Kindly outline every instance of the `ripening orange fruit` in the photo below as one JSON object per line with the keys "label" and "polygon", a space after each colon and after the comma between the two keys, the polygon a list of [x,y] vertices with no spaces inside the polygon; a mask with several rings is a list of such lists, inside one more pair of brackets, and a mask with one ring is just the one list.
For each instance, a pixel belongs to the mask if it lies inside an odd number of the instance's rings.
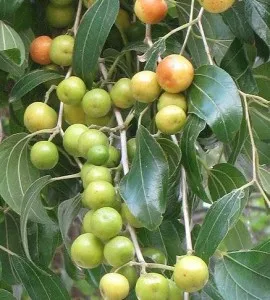
{"label": "ripening orange fruit", "polygon": [[166,92],[173,93],[178,93],[183,91],[187,89],[191,84],[193,80],[194,76],[194,69],[192,64],[184,56],[173,54],[164,58],[159,64],[156,70],[157,80],[159,84]]}
{"label": "ripening orange fruit", "polygon": [[48,36],[39,36],[33,40],[30,46],[30,55],[33,61],[41,65],[47,65],[51,63],[50,54],[49,56],[52,39]]}
{"label": "ripening orange fruit", "polygon": [[156,24],[158,23],[165,18],[166,14],[167,14],[168,8],[167,4],[165,0],[136,0],[134,8],[134,11],[139,20],[147,24]]}
{"label": "ripening orange fruit", "polygon": [[199,0],[199,2],[204,9],[208,12],[213,13],[221,13],[227,10],[234,4],[235,0]]}

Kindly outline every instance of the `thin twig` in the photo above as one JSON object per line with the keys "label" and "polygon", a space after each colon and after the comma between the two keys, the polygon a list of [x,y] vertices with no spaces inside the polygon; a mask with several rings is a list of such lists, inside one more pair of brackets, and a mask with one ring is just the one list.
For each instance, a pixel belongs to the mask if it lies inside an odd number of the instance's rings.
{"label": "thin twig", "polygon": [[[192,25],[188,27],[184,42],[181,49],[180,54],[181,55],[182,55],[184,51],[188,41],[189,37],[192,27]],[[195,0],[192,0],[191,3],[190,13],[189,18],[189,23],[191,23],[193,19],[194,7]]]}

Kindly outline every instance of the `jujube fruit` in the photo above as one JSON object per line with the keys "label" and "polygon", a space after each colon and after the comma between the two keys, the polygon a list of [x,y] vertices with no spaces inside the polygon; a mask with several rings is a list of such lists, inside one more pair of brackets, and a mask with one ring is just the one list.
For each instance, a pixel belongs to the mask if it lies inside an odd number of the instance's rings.
{"label": "jujube fruit", "polygon": [[84,233],[76,238],[71,247],[71,257],[74,262],[79,266],[82,268],[90,268],[88,269],[94,268],[101,264],[103,260],[103,243],[95,236],[91,233]]}
{"label": "jujube fruit", "polygon": [[115,106],[124,109],[129,108],[134,105],[135,101],[135,100],[132,95],[131,88],[131,80],[128,78],[121,78],[115,83],[110,92],[111,99]]}
{"label": "jujube fruit", "polygon": [[199,2],[204,9],[208,12],[213,13],[221,13],[231,8],[235,1],[236,0],[199,0]]}
{"label": "jujube fruit", "polygon": [[91,222],[92,217],[94,212],[95,212],[94,210],[90,210],[84,215],[82,223],[82,226],[84,233],[92,233]]}
{"label": "jujube fruit", "polygon": [[166,14],[167,14],[168,8],[167,4],[165,0],[136,0],[135,2],[134,11],[139,20],[147,24],[156,24],[158,23],[165,18]]}
{"label": "jujube fruit", "polygon": [[205,262],[200,258],[196,256],[190,255],[185,255],[187,256],[180,257],[176,263],[173,275],[175,282],[179,288],[186,292],[196,292],[200,290],[204,287],[207,282],[209,277],[209,273],[208,268]]}
{"label": "jujube fruit", "polygon": [[130,211],[127,205],[128,204],[122,203],[121,208],[121,213],[124,223],[129,223],[132,227],[136,228],[140,228],[143,227],[143,226],[139,220],[135,218],[135,217]]}
{"label": "jujube fruit", "polygon": [[109,147],[104,145],[95,145],[88,150],[87,157],[88,162],[94,165],[99,166],[105,164],[109,158]]}
{"label": "jujube fruit", "polygon": [[88,129],[85,125],[81,124],[72,124],[74,125],[70,125],[66,130],[63,137],[63,144],[64,148],[67,152],[67,153],[76,157],[80,156],[80,154],[78,150],[79,139],[82,134],[88,130]]}
{"label": "jujube fruit", "polygon": [[166,91],[170,93],[178,93],[183,91],[187,89],[191,84],[193,80],[194,76],[194,69],[191,63],[184,56],[173,54],[164,58],[158,65],[156,70],[157,80],[160,86]]}
{"label": "jujube fruit", "polygon": [[63,66],[70,66],[72,62],[72,58],[74,45],[74,39],[72,36],[66,35],[60,35],[53,39],[50,49],[50,58],[52,62],[58,65]]}
{"label": "jujube fruit", "polygon": [[175,134],[181,130],[181,129],[184,125],[186,121],[186,115],[183,109],[177,106],[173,105],[169,105],[161,109],[156,115],[155,120],[157,128],[162,132],[162,133],[170,135]]}
{"label": "jujube fruit", "polygon": [[110,171],[108,168],[101,166],[97,166],[91,165],[91,166],[85,175],[82,175],[83,185],[85,189],[91,182],[98,181],[106,181],[110,183],[112,183],[112,176]]}
{"label": "jujube fruit", "polygon": [[126,266],[121,268],[116,272],[126,277],[129,283],[130,289],[133,289],[135,286],[138,278],[138,274],[136,268],[133,266]]}
{"label": "jujube fruit", "polygon": [[84,83],[80,78],[75,76],[72,76],[68,78],[63,80],[57,87],[56,92],[59,99],[61,101],[66,104],[71,105],[77,105],[81,103],[82,99],[86,92],[86,87]]}
{"label": "jujube fruit", "polygon": [[133,98],[140,102],[146,103],[150,103],[154,101],[159,95],[161,91],[161,88],[158,83],[156,73],[155,73],[151,71],[142,71],[137,73],[132,77],[131,82],[131,87]]}
{"label": "jujube fruit", "polygon": [[120,152],[118,149],[113,146],[109,145],[109,157],[105,165],[109,168],[117,167],[119,165],[121,157]]}
{"label": "jujube fruit", "polygon": [[168,300],[184,300],[184,295],[183,291],[179,288],[173,280],[169,279],[167,279],[169,284],[169,293]]}
{"label": "jujube fruit", "polygon": [[70,105],[64,104],[63,112],[65,121],[70,125],[77,124],[85,124],[86,122],[85,118],[85,114],[80,104],[78,105]]}
{"label": "jujube fruit", "polygon": [[59,6],[61,7],[51,4],[53,3],[49,3],[47,6],[46,11],[46,19],[49,25],[56,28],[65,28],[66,26],[71,25],[74,19],[75,15],[75,10],[73,6],[74,5]]}
{"label": "jujube fruit", "polygon": [[54,168],[57,163],[59,159],[59,155],[58,150],[55,144],[49,141],[39,141],[34,144],[31,149],[30,154],[30,159],[34,166],[37,168],[41,170],[46,170]]}
{"label": "jujube fruit", "polygon": [[124,299],[128,296],[129,292],[129,283],[127,279],[122,275],[117,273],[107,273],[101,278],[99,286],[100,290],[101,293],[104,299],[111,300],[120,300]]}
{"label": "jujube fruit", "polygon": [[186,113],[187,109],[187,102],[186,98],[183,94],[179,93],[171,93],[166,92],[162,93],[158,100],[157,107],[158,110],[160,110],[165,107],[170,105],[174,105],[178,106],[184,110]]}
{"label": "jujube fruit", "polygon": [[30,46],[30,50],[29,50],[31,58],[33,61],[41,65],[47,65],[51,63],[50,54],[49,56],[50,50],[50,48],[52,43],[52,39],[48,36],[39,36],[33,40]]}
{"label": "jujube fruit", "polygon": [[27,107],[24,114],[24,124],[27,129],[31,132],[34,132],[45,129],[51,129],[57,126],[57,114],[53,108],[52,108],[48,105],[42,102],[34,102]]}

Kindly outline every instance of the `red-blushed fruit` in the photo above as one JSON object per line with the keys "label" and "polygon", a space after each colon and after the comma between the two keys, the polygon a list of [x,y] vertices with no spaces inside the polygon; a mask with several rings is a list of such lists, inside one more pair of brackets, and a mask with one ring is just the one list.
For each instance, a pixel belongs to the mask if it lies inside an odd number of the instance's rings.
{"label": "red-blushed fruit", "polygon": [[80,104],[78,105],[70,105],[64,104],[64,118],[66,122],[70,125],[77,124],[85,124],[86,122],[85,118],[85,114]]}
{"label": "red-blushed fruit", "polygon": [[138,19],[144,23],[149,24],[156,24],[158,23],[165,18],[166,14],[167,14],[168,8],[167,4],[165,0],[136,0],[134,8],[134,11]]}
{"label": "red-blushed fruit", "polygon": [[83,81],[83,80],[78,77],[74,76],[64,79],[57,87],[56,92],[59,99],[61,101],[66,104],[71,105],[79,105],[81,102],[86,92],[86,87]]}
{"label": "red-blushed fruit", "polygon": [[132,77],[131,82],[131,89],[133,98],[140,102],[146,103],[150,103],[154,101],[159,95],[161,91],[161,88],[158,83],[156,73],[155,73],[151,71],[142,71],[137,73]]}
{"label": "red-blushed fruit", "polygon": [[55,127],[57,123],[57,114],[53,108],[52,108],[48,105],[42,102],[34,102],[27,107],[24,114],[24,124],[27,129],[31,132],[35,132],[39,130],[46,129],[51,129]]}
{"label": "red-blushed fruit", "polygon": [[184,56],[173,54],[164,58],[158,65],[156,70],[157,80],[160,86],[166,91],[170,93],[178,93],[183,91],[187,89],[191,84],[193,80],[194,76],[194,69],[191,63]]}
{"label": "red-blushed fruit", "polygon": [[74,39],[72,36],[66,35],[60,35],[53,39],[50,49],[50,58],[52,62],[58,65],[63,66],[70,66],[72,62],[72,58],[74,45]]}
{"label": "red-blushed fruit", "polygon": [[214,13],[221,13],[229,9],[234,4],[235,0],[198,0],[201,5],[207,12]]}
{"label": "red-blushed fruit", "polygon": [[129,292],[129,283],[127,279],[123,275],[116,273],[107,273],[101,278],[99,288],[103,299],[112,300],[120,300],[124,299],[128,296]]}
{"label": "red-blushed fruit", "polygon": [[135,250],[132,242],[129,238],[122,236],[117,236],[115,237],[105,244],[104,251],[104,256],[106,260],[110,265],[114,267],[118,267],[123,265],[127,263],[133,259],[135,254]]}
{"label": "red-blushed fruit", "polygon": [[78,150],[78,145],[80,136],[89,129],[85,125],[81,124],[74,124],[70,126],[66,129],[66,130],[63,137],[63,146],[67,153],[73,156],[78,157],[80,154]]}
{"label": "red-blushed fruit", "polygon": [[90,221],[91,223],[91,229],[92,233],[100,239],[104,241],[108,240],[114,237],[119,234],[122,228],[122,220],[121,216],[114,208],[108,207],[102,207],[104,208],[97,209],[93,214]]}
{"label": "red-blushed fruit", "polygon": [[31,149],[30,154],[30,159],[34,166],[38,169],[42,170],[46,170],[54,168],[56,164],[57,164],[59,159],[59,155],[58,150],[55,144],[49,141],[40,141],[35,143]]}
{"label": "red-blushed fruit", "polygon": [[52,43],[52,39],[48,36],[39,36],[33,40],[30,46],[30,50],[29,50],[31,58],[33,61],[41,65],[47,65],[51,63],[50,54],[49,56],[50,50],[50,48]]}
{"label": "red-blushed fruit", "polygon": [[49,25],[56,28],[64,28],[69,25],[71,25],[74,19],[75,15],[75,9],[73,5],[60,6],[56,6],[51,3],[50,2],[47,6],[46,11],[46,19]]}
{"label": "red-blushed fruit", "polygon": [[158,129],[161,132],[165,134],[171,135],[175,134],[181,130],[181,129],[184,125],[186,121],[186,114],[183,109],[175,105],[170,105],[161,109],[156,115],[155,119],[156,125]]}
{"label": "red-blushed fruit", "polygon": [[187,101],[185,96],[181,93],[171,93],[165,92],[163,93],[162,93],[158,100],[157,107],[158,111],[165,107],[166,106],[170,105],[174,105],[178,106],[184,110],[186,113],[187,109]]}
{"label": "red-blushed fruit", "polygon": [[207,282],[209,278],[209,273],[208,268],[205,262],[200,258],[196,256],[191,255],[187,255],[179,258],[176,263],[173,275],[176,285],[181,289],[186,292],[196,292],[200,290],[204,287]]}
{"label": "red-blushed fruit", "polygon": [[141,275],[137,281],[135,289],[136,295],[138,299],[143,300],[163,300],[168,299],[169,293],[169,284],[167,280],[163,275],[156,273],[148,273]]}
{"label": "red-blushed fruit", "polygon": [[84,233],[76,238],[71,247],[71,257],[74,262],[80,267],[83,268],[87,268],[89,269],[94,268],[101,264],[103,260],[103,243],[96,237],[91,233]]}

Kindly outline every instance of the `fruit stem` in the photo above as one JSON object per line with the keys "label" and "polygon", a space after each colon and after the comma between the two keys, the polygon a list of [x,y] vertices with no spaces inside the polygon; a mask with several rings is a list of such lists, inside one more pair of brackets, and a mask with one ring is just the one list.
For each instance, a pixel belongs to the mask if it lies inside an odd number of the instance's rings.
{"label": "fruit stem", "polygon": [[55,85],[51,85],[47,92],[46,93],[44,98],[44,102],[46,105],[50,97],[50,94],[55,90],[57,86]]}
{"label": "fruit stem", "polygon": [[201,21],[204,10],[205,9],[201,8],[198,18],[198,23],[199,29],[203,42],[205,50],[206,53],[209,61],[210,65],[214,65],[214,63],[210,53],[210,51],[206,38],[202,24],[202,22]]}
{"label": "fruit stem", "polygon": [[[181,49],[180,54],[181,55],[182,55],[184,51],[187,44],[192,27],[192,25],[188,27],[184,42]],[[191,3],[190,12],[189,19],[189,23],[191,23],[193,19],[194,7],[195,0],[192,0]]]}
{"label": "fruit stem", "polygon": [[154,46],[153,45],[151,34],[151,26],[150,24],[146,24],[145,29],[145,36],[144,43],[148,45],[150,47]]}
{"label": "fruit stem", "polygon": [[78,30],[80,19],[82,8],[82,0],[79,0],[77,10],[75,19],[73,29],[74,36],[76,36]]}
{"label": "fruit stem", "polygon": [[141,122],[144,115],[148,110],[150,106],[151,105],[147,105],[146,108],[144,108],[142,112],[139,114],[138,123],[138,128],[141,124]]}

